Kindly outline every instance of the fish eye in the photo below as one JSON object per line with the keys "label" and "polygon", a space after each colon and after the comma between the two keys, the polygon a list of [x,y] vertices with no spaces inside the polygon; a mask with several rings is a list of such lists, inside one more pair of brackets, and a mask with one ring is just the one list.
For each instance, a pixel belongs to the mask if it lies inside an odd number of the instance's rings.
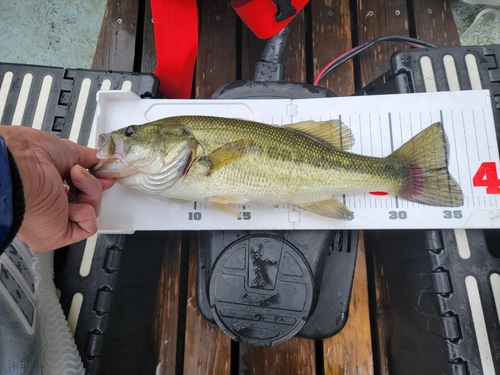
{"label": "fish eye", "polygon": [[134,136],[137,132],[137,126],[133,125],[129,126],[125,129],[125,135],[129,137]]}

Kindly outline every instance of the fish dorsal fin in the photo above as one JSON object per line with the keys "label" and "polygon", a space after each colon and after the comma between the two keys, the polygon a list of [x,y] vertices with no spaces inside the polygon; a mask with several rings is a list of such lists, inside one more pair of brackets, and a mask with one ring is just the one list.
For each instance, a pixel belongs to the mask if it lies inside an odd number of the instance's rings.
{"label": "fish dorsal fin", "polygon": [[307,120],[309,121],[305,121],[287,125],[285,127],[308,135],[323,141],[340,150],[348,150],[354,145],[354,138],[352,132],[346,125],[342,124],[339,120],[319,121]]}
{"label": "fish dorsal fin", "polygon": [[333,197],[329,199],[308,204],[295,205],[299,208],[325,217],[332,218],[340,220],[352,220],[354,216],[352,211],[351,211],[343,204],[338,200]]}
{"label": "fish dorsal fin", "polygon": [[223,145],[214,150],[207,155],[199,158],[199,162],[205,164],[207,168],[206,174],[207,176],[219,169],[238,160],[247,154],[249,150],[253,143],[253,141],[249,139],[243,139],[231,142],[230,142]]}

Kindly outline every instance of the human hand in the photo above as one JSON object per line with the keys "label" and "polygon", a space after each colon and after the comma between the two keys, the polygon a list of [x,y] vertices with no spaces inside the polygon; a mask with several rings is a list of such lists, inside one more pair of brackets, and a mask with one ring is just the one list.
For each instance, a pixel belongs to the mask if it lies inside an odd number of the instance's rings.
{"label": "human hand", "polygon": [[97,223],[96,218],[99,214],[102,195],[102,191],[114,185],[114,179],[96,178],[85,169],[97,164],[96,150],[78,145],[66,139],[60,139],[49,133],[21,126],[0,126],[0,132],[15,160],[20,173],[23,186],[26,209],[22,225],[18,233],[19,238],[37,252],[43,252],[55,249],[86,239],[97,231]]}

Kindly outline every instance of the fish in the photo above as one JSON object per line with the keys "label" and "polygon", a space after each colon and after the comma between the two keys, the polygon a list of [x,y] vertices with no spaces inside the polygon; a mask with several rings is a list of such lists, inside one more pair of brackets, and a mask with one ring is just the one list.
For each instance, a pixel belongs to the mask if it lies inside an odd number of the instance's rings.
{"label": "fish", "polygon": [[190,201],[202,201],[235,216],[240,205],[273,206],[288,204],[324,217],[342,220],[353,220],[354,213],[335,197],[342,194],[383,191],[413,202],[433,206],[458,207],[463,205],[463,194],[459,185],[448,170],[449,148],[447,137],[440,121],[430,125],[388,156],[376,157],[357,154],[348,151],[354,143],[354,137],[349,128],[338,120],[318,121],[305,121],[283,126],[276,126],[248,120],[208,116],[175,116],[139,125],[130,125],[99,137],[98,164],[92,168],[92,173],[98,177],[115,178],[121,185],[183,202]]}

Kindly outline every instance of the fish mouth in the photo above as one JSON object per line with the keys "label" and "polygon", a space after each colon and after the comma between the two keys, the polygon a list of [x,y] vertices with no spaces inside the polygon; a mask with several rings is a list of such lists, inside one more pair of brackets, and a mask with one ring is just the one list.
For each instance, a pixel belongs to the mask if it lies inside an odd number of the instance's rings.
{"label": "fish mouth", "polygon": [[100,161],[89,170],[97,177],[110,178],[117,178],[126,176],[131,173],[126,173],[124,164],[122,161],[122,154],[118,151],[123,149],[123,145],[109,133],[99,135],[99,149],[96,156]]}
{"label": "fish mouth", "polygon": [[105,158],[107,159],[102,159],[95,165],[89,170],[93,175],[97,177],[108,178],[115,178],[124,177],[130,173],[124,173],[124,167],[122,161],[118,158]]}

